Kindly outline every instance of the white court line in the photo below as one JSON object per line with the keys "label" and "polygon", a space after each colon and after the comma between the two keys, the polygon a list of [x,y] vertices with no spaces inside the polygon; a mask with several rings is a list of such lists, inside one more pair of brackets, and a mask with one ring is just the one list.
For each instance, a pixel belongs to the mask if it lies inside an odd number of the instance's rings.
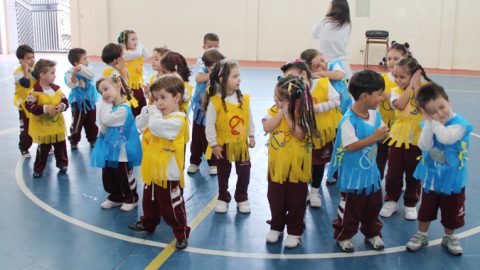
{"label": "white court line", "polygon": [[19,128],[12,128],[8,129],[5,130],[1,131],[0,132],[0,136],[2,136],[10,134],[15,132],[19,130]]}
{"label": "white court line", "polygon": [[480,138],[480,135],[475,133],[471,132],[471,135],[475,137]]}
{"label": "white court line", "polygon": [[450,90],[445,90],[448,92],[452,92],[467,93],[473,93],[480,94],[480,91],[470,90],[454,89]]}
{"label": "white court line", "polygon": [[[333,253],[318,253],[296,254],[261,253],[239,252],[228,251],[209,249],[191,247],[187,247],[184,251],[193,253],[229,257],[255,259],[326,259],[369,256],[406,252],[406,247],[403,245],[401,246],[386,248],[382,251],[367,250],[363,251],[356,251],[352,253],[337,252]],[[16,182],[20,189],[25,195],[28,198],[38,206],[53,215],[67,222],[93,232],[109,237],[133,243],[164,248],[169,244],[129,236],[106,230],[81,221],[67,215],[55,209],[41,200],[32,193],[27,187],[24,180],[22,167],[24,158],[20,158],[16,166]],[[480,233],[480,225],[471,229],[456,234],[459,239],[468,237]],[[441,239],[429,240],[429,246],[441,245]],[[480,139],[480,135],[474,134],[478,136]]]}
{"label": "white court line", "polygon": [[10,76],[0,79],[0,83],[1,82],[12,79],[13,77],[11,74]]}

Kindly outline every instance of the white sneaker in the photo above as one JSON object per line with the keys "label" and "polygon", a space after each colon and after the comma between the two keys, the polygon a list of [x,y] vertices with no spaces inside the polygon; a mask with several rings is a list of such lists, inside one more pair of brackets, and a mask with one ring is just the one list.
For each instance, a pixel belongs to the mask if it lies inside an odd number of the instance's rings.
{"label": "white sneaker", "polygon": [[288,234],[284,242],[284,247],[287,248],[294,248],[301,244],[300,236],[297,236]]}
{"label": "white sneaker", "polygon": [[266,242],[269,243],[278,243],[280,236],[284,233],[279,231],[274,230],[270,230],[267,235],[266,238]]}
{"label": "white sneaker", "polygon": [[392,214],[398,210],[398,206],[397,202],[393,201],[388,201],[386,202],[385,202],[379,214],[380,216],[385,217],[390,217]]}
{"label": "white sneaker", "polygon": [[404,218],[408,220],[416,220],[418,216],[416,207],[406,207],[405,205],[405,211]]}
{"label": "white sneaker", "polygon": [[341,240],[337,241],[338,244],[342,250],[343,251],[347,253],[351,253],[354,252],[354,246],[351,240],[352,239],[344,239],[346,240]]}
{"label": "white sneaker", "polygon": [[309,193],[310,206],[316,208],[320,208],[321,206],[321,196],[318,188],[311,188],[310,192]]}
{"label": "white sneaker", "polygon": [[251,208],[248,200],[242,202],[238,202],[237,204],[237,207],[239,212],[242,213],[246,214],[251,212]]}
{"label": "white sneaker", "polygon": [[27,151],[23,151],[21,152],[22,156],[26,159],[31,158],[31,155],[28,150]]}
{"label": "white sneaker", "polygon": [[191,173],[191,174],[195,173],[199,170],[199,166],[198,166],[194,164],[190,164],[188,168],[187,169],[187,173]]}
{"label": "white sneaker", "polygon": [[226,213],[228,209],[228,203],[224,201],[220,200],[218,200],[215,208],[215,212],[218,213]]}
{"label": "white sneaker", "polygon": [[381,237],[379,236],[375,236],[371,238],[365,238],[365,243],[370,244],[373,249],[379,251],[383,250],[384,248],[384,243]]}
{"label": "white sneaker", "polygon": [[123,203],[120,209],[123,211],[128,212],[133,210],[137,205],[137,203]]}
{"label": "white sneaker", "polygon": [[105,201],[101,203],[101,208],[106,209],[108,209],[122,205],[122,203],[120,202],[115,202],[111,201],[108,199],[105,200]]}
{"label": "white sneaker", "polygon": [[54,154],[54,148],[52,148],[54,147],[50,148],[49,153],[47,154],[52,155]]}
{"label": "white sneaker", "polygon": [[217,175],[217,166],[209,166],[209,175]]}

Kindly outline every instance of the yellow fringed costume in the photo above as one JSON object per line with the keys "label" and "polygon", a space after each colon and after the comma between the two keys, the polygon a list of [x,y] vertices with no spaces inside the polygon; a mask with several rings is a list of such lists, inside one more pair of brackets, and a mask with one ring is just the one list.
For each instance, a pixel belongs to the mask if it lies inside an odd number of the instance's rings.
{"label": "yellow fringed costume", "polygon": [[[125,102],[132,108],[136,108],[138,107],[138,103],[137,99],[133,96],[133,92],[130,96],[130,97],[129,101],[126,96],[123,97]],[[109,77],[115,75],[119,76],[118,71],[114,68],[111,67],[109,68],[104,69],[103,73],[103,77]]]}
{"label": "yellow fringed costume", "polygon": [[[217,134],[217,144],[221,147],[226,146],[226,151],[224,154],[224,158],[230,162],[241,161],[248,161],[250,158],[248,148],[249,116],[250,96],[246,94],[243,95],[242,107],[240,109],[240,103],[236,105],[225,101],[227,111],[224,110],[221,97],[219,96],[214,96],[210,98],[210,102],[212,103],[217,115],[215,126]],[[205,154],[207,159],[211,159],[212,155],[212,148],[208,146]]]}
{"label": "yellow fringed costume", "polygon": [[[31,75],[30,82],[30,87],[28,88],[23,87],[19,82],[15,82],[15,93],[13,102],[16,107],[24,112],[27,118],[31,117],[30,116],[30,113],[26,110],[25,103],[27,96],[33,91],[33,87],[36,82],[36,80]],[[15,70],[14,74],[17,73],[24,73],[24,70],[22,66],[20,66]]]}
{"label": "yellow fringed costume", "polygon": [[[390,100],[384,100],[380,103],[379,107],[379,111],[382,117],[382,121],[384,122],[387,127],[391,128],[392,124],[393,126],[395,116],[395,112],[391,105],[391,104]],[[384,92],[388,93],[390,95],[393,88],[395,88],[399,86],[393,81],[389,78],[388,73],[383,73],[381,74],[384,79],[385,83],[385,88]]]}
{"label": "yellow fringed costume", "polygon": [[143,153],[142,162],[140,169],[140,177],[146,185],[151,185],[152,183],[163,188],[167,188],[167,180],[172,180],[167,178],[167,169],[173,156],[180,172],[180,187],[184,188],[184,176],[183,171],[185,156],[184,152],[186,142],[184,137],[185,135],[185,129],[188,128],[186,116],[172,115],[174,116],[166,116],[165,119],[172,118],[180,118],[183,122],[182,128],[174,140],[170,140],[160,137],[154,136],[148,128],[144,131],[142,142],[142,149]]}
{"label": "yellow fringed costume", "polygon": [[[271,181],[276,183],[283,184],[288,178],[288,182],[295,183],[307,183],[311,180],[312,162],[312,154],[308,151],[306,142],[299,140],[292,135],[288,126],[284,118],[282,116],[282,121],[270,134],[268,145],[268,168]],[[278,108],[274,107],[267,111],[269,115],[273,117],[278,114]]]}
{"label": "yellow fringed costume", "polygon": [[134,91],[143,88],[144,81],[143,76],[143,57],[140,57],[135,59],[129,60],[125,60],[129,76],[128,81],[128,85],[130,89]]}
{"label": "yellow fringed costume", "polygon": [[[313,149],[319,149],[323,148],[326,144],[334,140],[336,136],[336,130],[342,116],[341,112],[337,108],[321,113],[315,114],[315,118],[317,127],[320,133],[320,138],[313,138]],[[328,101],[329,82],[328,78],[325,77],[318,80],[311,93],[314,105],[316,104],[323,103]]]}

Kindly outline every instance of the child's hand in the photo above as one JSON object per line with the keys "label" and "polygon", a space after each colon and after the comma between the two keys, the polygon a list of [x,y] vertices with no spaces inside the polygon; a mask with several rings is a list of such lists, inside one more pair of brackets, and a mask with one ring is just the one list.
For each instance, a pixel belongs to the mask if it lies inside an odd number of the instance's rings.
{"label": "child's hand", "polygon": [[47,105],[46,109],[47,113],[47,114],[52,115],[53,115],[57,114],[57,110],[56,106],[52,105]]}
{"label": "child's hand", "polygon": [[222,147],[218,146],[215,146],[212,150],[214,156],[218,159],[223,159],[223,151]]}
{"label": "child's hand", "polygon": [[79,80],[78,83],[80,88],[85,89],[86,88],[86,84],[84,80]]}
{"label": "child's hand", "polygon": [[420,110],[424,120],[427,121],[431,121],[432,119],[426,111],[422,108],[420,108]]}
{"label": "child's hand", "polygon": [[148,83],[144,85],[143,90],[145,95],[150,95],[150,84]]}
{"label": "child's hand", "polygon": [[251,148],[254,148],[255,146],[255,137],[253,136],[249,136],[249,142],[248,146]]}
{"label": "child's hand", "polygon": [[389,131],[389,130],[387,126],[382,126],[375,130],[375,131],[372,135],[375,141],[381,141],[388,137]]}
{"label": "child's hand", "polygon": [[79,64],[77,67],[76,65],[73,69],[73,75],[74,75],[78,74],[81,70],[81,66]]}
{"label": "child's hand", "polygon": [[421,70],[419,69],[413,74],[411,79],[410,81],[410,85],[414,90],[418,90],[421,86]]}

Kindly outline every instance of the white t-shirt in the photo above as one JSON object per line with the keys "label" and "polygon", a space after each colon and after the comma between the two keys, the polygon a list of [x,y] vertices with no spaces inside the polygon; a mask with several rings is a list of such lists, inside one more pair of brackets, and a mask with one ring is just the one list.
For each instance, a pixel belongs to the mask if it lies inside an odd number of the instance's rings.
{"label": "white t-shirt", "polygon": [[[340,127],[343,147],[345,147],[359,141],[358,137],[356,135],[355,130],[349,119],[345,119]],[[369,115],[369,119],[361,119],[364,121],[368,124],[372,126],[374,126],[376,121],[377,121],[377,111],[373,110],[368,111]],[[382,120],[380,127],[381,126],[385,126],[385,125]]]}

